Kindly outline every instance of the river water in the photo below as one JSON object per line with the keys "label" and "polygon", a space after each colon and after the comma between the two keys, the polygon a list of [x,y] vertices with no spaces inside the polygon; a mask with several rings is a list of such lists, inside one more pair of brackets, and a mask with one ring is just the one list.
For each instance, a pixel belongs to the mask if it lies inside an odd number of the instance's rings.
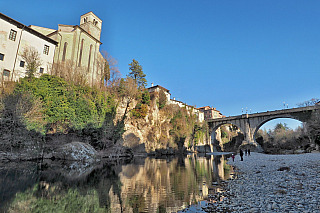
{"label": "river water", "polygon": [[149,157],[145,158],[135,158],[129,162],[118,161],[106,164],[91,165],[77,162],[46,161],[41,163],[31,162],[25,162],[0,164],[0,212],[178,212],[194,204],[200,204],[206,199],[208,194],[213,194],[221,190],[218,184],[222,180],[228,179],[233,172],[232,167],[226,164],[226,157],[222,155],[209,155],[203,156],[194,154],[192,155],[159,159]]}

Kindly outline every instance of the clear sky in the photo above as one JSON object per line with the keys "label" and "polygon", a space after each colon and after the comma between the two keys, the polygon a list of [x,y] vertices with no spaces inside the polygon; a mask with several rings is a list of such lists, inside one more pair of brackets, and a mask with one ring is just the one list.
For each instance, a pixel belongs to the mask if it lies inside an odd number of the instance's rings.
{"label": "clear sky", "polygon": [[173,0],[149,1],[145,0],[63,1],[23,0],[8,1],[0,0],[0,12],[26,25],[36,25],[56,29],[59,24],[79,25],[81,15],[91,11],[95,13],[102,21],[101,49],[106,51],[118,60],[118,67],[124,77],[129,71],[129,63],[135,58],[143,67],[149,86],[152,82],[156,85],[160,85],[170,90],[171,97],[197,107],[209,105],[217,108],[224,115],[229,116],[242,114],[242,107],[253,113],[282,109],[284,104],[290,108],[297,107],[297,103],[314,98],[320,98],[319,92],[320,66],[319,54],[320,50],[320,0],[303,1],[289,0],[268,0],[264,1],[248,0],[221,1],[213,0]]}

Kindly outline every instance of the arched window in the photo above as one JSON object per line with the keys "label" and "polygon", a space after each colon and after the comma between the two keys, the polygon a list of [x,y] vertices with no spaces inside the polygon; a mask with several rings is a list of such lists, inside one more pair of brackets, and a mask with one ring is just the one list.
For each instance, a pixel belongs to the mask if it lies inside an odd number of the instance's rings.
{"label": "arched window", "polygon": [[91,59],[92,47],[94,45],[90,45],[89,55],[88,64],[88,72],[90,69],[90,63]]}
{"label": "arched window", "polygon": [[79,56],[79,60],[78,67],[82,66],[81,65],[82,54],[83,48],[84,39],[82,39],[81,42],[81,44]]}
{"label": "arched window", "polygon": [[68,43],[66,42],[65,41],[64,46],[62,58],[62,61],[65,61],[66,52]]}

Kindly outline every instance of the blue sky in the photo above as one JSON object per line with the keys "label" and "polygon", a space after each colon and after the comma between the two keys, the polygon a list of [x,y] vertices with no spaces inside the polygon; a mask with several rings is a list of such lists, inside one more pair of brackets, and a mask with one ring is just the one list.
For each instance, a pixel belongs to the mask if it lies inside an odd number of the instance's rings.
{"label": "blue sky", "polygon": [[124,77],[129,71],[129,63],[134,59],[138,60],[143,67],[149,86],[152,82],[156,85],[160,85],[170,90],[171,96],[190,105],[194,105],[198,107],[209,105],[215,107],[227,116],[242,114],[242,109],[250,108],[252,113],[282,109],[285,101],[289,108],[297,107],[297,103],[314,98],[320,98],[319,92],[320,66],[319,54],[320,48],[320,1],[271,0],[265,1],[244,0],[226,1],[203,0],[199,1],[179,0],[143,1],[139,0],[71,1],[20,1],[6,1],[0,0],[0,12],[26,25],[36,25],[56,29],[59,24],[78,25],[82,14],[92,11],[103,21],[101,39],[103,43],[101,47],[118,60],[118,67]]}

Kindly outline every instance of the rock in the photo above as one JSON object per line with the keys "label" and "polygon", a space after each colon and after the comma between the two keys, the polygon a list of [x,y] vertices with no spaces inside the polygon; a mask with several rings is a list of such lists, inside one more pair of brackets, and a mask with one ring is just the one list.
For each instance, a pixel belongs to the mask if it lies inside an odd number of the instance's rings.
{"label": "rock", "polygon": [[98,160],[98,157],[97,152],[91,145],[81,142],[74,142],[66,144],[65,144],[56,148],[50,153],[44,156],[44,158],[59,159],[64,160],[77,161],[81,161],[92,162]]}
{"label": "rock", "polygon": [[300,150],[296,150],[295,149],[294,154],[302,154],[306,152],[307,151],[303,150],[299,149]]}

